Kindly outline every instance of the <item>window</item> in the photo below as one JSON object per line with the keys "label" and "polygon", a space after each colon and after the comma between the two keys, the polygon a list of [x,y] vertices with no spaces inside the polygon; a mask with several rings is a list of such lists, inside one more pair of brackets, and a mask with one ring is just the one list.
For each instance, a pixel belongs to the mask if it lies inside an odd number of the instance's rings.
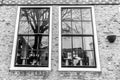
{"label": "window", "polygon": [[59,70],[68,71],[100,71],[99,55],[98,53],[97,36],[96,32],[95,23],[93,7],[89,6],[62,6],[59,8],[60,14],[60,19],[59,26],[60,24],[59,31],[59,57],[60,55],[59,62]]}
{"label": "window", "polygon": [[46,7],[41,6],[37,7],[38,6],[26,7],[22,6],[18,8],[17,22],[15,32],[14,44],[12,56],[11,66],[11,70],[50,70],[51,68],[51,7]]}

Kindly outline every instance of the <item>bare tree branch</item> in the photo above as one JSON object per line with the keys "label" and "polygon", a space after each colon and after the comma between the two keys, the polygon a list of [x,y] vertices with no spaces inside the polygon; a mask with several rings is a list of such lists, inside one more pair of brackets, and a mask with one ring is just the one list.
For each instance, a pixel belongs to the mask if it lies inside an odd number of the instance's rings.
{"label": "bare tree branch", "polygon": [[30,24],[33,31],[34,33],[35,31],[33,24],[32,25],[30,18],[29,20],[29,15],[26,10],[24,10],[26,18],[27,18],[27,22]]}
{"label": "bare tree branch", "polygon": [[64,10],[67,11],[63,14],[62,15],[62,19],[64,19],[64,15],[65,16],[71,12],[71,10],[67,9]]}

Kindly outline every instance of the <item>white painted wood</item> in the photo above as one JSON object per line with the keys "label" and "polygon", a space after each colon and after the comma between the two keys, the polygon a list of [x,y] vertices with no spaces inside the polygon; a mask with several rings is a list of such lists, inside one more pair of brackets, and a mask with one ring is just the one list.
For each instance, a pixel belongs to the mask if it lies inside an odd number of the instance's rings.
{"label": "white painted wood", "polygon": [[[18,7],[17,16],[15,29],[14,40],[12,53],[11,62],[10,70],[51,70],[51,52],[52,46],[51,48],[52,36],[52,7],[50,6],[20,6]],[[13,66],[15,65],[15,61],[16,49],[17,43],[17,39],[18,35],[17,37],[18,31],[19,20],[20,10],[22,8],[42,8],[40,7],[49,8],[50,8],[50,21],[49,34],[49,63],[48,67],[17,67]]]}
{"label": "white painted wood", "polygon": [[[95,20],[94,7],[92,6],[59,6],[59,65],[58,70],[61,71],[101,71],[100,64],[99,54],[98,47],[97,33],[96,31]],[[68,67],[65,68],[61,67],[61,8],[66,8],[64,7],[71,8],[69,7],[73,7],[76,8],[74,7],[85,8],[91,8],[92,10],[92,16],[93,24],[94,36],[95,50],[96,64],[97,67],[95,68],[68,68],[70,67],[66,68]]]}

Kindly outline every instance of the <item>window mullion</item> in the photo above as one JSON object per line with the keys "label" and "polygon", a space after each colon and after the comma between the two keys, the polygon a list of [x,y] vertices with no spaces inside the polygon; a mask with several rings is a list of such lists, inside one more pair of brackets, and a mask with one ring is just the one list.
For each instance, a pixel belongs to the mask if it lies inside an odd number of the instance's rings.
{"label": "window mullion", "polygon": [[18,36],[50,36],[48,34],[40,33],[36,33],[32,34],[18,34]]}
{"label": "window mullion", "polygon": [[[81,28],[82,34],[83,36],[83,30],[84,32],[83,26],[82,22],[83,23],[82,19],[83,21],[82,16],[82,9],[80,9],[81,19]],[[84,41],[82,36],[82,45],[83,51],[84,49]]]}
{"label": "window mullion", "polygon": [[[71,36],[71,42],[72,54],[72,64],[73,62],[73,43],[74,45],[73,40],[73,36]],[[71,20],[72,18],[72,8],[71,10]],[[72,19],[71,22],[71,28],[73,28],[72,23]],[[70,30],[72,30],[71,32],[73,35],[73,29]],[[73,64],[72,65],[73,67]]]}

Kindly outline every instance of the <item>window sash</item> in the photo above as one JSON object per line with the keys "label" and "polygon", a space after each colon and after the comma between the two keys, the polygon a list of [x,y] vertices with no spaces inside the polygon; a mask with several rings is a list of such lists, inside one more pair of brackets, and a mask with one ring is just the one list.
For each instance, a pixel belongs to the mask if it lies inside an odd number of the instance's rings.
{"label": "window sash", "polygon": [[33,34],[18,34],[18,36],[49,36],[49,34],[46,34],[37,33]]}
{"label": "window sash", "polygon": [[[51,27],[52,19],[51,17],[52,13],[51,15],[52,11],[52,7],[50,6],[19,6],[18,9],[17,15],[18,13],[17,18],[15,33],[14,42],[12,56],[11,65],[10,70],[51,70],[51,37],[52,37],[51,33],[52,31]],[[42,67],[37,66],[25,67],[27,66],[21,67],[15,66],[15,58],[17,47],[16,49],[17,44],[17,40],[18,36],[32,36],[30,37],[35,36],[46,36],[47,37],[48,35],[48,39],[49,43],[48,42],[49,52],[48,50],[49,53],[48,58],[49,56],[48,65],[47,67],[42,66],[44,67],[40,66]],[[47,34],[43,33],[31,34],[19,34],[18,31],[19,26],[18,28],[19,22],[20,10],[24,8],[24,9],[27,8],[34,8],[32,9],[39,8],[39,9],[42,8],[40,9],[44,8],[48,8],[50,10],[49,13],[49,18],[50,16],[49,21],[49,33]]]}
{"label": "window sash", "polygon": [[[35,54],[36,56],[35,57],[36,57],[36,61],[37,63],[42,63],[42,62],[40,62],[40,60],[39,60],[42,57],[40,56],[41,50],[43,53],[45,50],[47,51],[49,51],[49,48],[47,50],[46,49],[40,48],[40,49],[38,48],[37,49],[33,49],[31,48],[29,49],[29,47],[26,47],[26,53],[25,52],[26,56],[22,56],[21,59],[23,61],[24,60],[25,61],[25,64],[22,64],[23,62],[21,64],[18,64],[16,65],[18,56],[17,56],[18,52],[22,52],[23,51],[23,49],[18,49],[18,45],[20,44],[17,41],[16,58],[15,58],[15,66],[17,66],[17,67],[30,67],[31,66],[31,67],[48,67],[48,64],[47,65],[41,65],[39,64],[39,65],[30,65],[30,63],[27,62],[29,61],[29,56],[28,56],[31,51],[35,52]],[[27,37],[27,40],[28,41],[27,44],[29,44],[30,47],[31,45],[29,43],[30,43],[30,40],[29,39],[30,37],[35,37],[36,35],[35,36],[32,36],[30,35],[31,36],[21,35],[20,36],[18,35],[19,38],[21,36],[21,37]],[[49,47],[49,36],[42,36],[43,38],[45,37],[48,38],[48,42],[47,42]],[[49,53],[47,54],[47,56],[46,56],[48,59],[47,59],[47,62],[50,62],[48,61],[49,60],[49,57],[48,56],[49,56]],[[38,54],[39,56],[37,56]],[[38,36],[39,37],[39,36]],[[39,45],[38,46],[39,46]],[[43,50],[43,51],[42,50]],[[22,54],[22,53],[21,53]]]}
{"label": "window sash", "polygon": [[[43,53],[44,56],[45,52],[44,54],[45,50],[42,54],[38,51],[40,49],[38,48],[43,49],[39,47],[40,45],[40,41],[39,43],[38,39],[42,41],[43,36],[49,36],[49,34],[42,33],[38,33],[40,32],[38,30],[37,33],[33,32],[35,34],[29,34],[30,31],[29,30],[31,25],[32,24],[33,27],[33,24],[32,23],[31,24],[29,23],[30,22],[33,22],[31,21],[30,20],[28,21],[28,18],[26,16],[27,20],[26,18],[27,24],[29,24],[29,26],[27,26],[28,29],[29,27],[28,32],[29,33],[23,34],[18,33],[18,36],[21,36],[25,41],[24,45],[25,44],[24,46],[22,43],[21,47],[22,45],[21,51],[19,51],[21,53],[18,53],[18,50],[16,51],[16,56],[15,65],[17,62],[18,64],[14,66],[20,66],[21,65],[21,67],[26,66],[27,68],[27,64],[29,67],[30,65],[35,67],[36,66],[41,66],[39,67],[44,66],[39,63],[43,63],[41,59],[39,59],[43,57],[41,57]],[[33,40],[35,41],[33,42],[35,46],[36,43],[36,46],[37,50],[36,51],[32,51],[32,49],[32,48],[35,49],[32,47],[30,47],[29,43],[29,39],[27,39],[28,41],[25,40],[25,36],[27,38],[31,38],[28,36],[31,36],[35,38]],[[39,26],[41,25],[39,25],[40,23],[37,25],[36,21],[38,22],[38,19],[36,17],[39,16],[37,13],[36,16],[35,15],[34,20],[32,17],[31,17],[34,22],[33,23],[34,23],[35,27],[36,25]],[[20,20],[19,24],[19,26],[21,21],[22,22],[25,20],[21,20],[24,16],[22,16],[21,18],[20,16],[19,22]],[[26,11],[27,10],[33,10],[37,8],[32,9],[34,8],[30,9],[32,8],[25,8]],[[49,10],[47,10],[49,14],[47,15],[48,19],[49,20],[50,11],[49,13],[50,10],[47,8]],[[21,11],[20,14],[22,15],[22,11],[24,8],[23,8],[19,11]],[[30,56],[30,52],[31,51],[33,52],[31,54],[31,55],[35,55],[34,56]],[[44,8],[40,9],[42,8],[38,9],[38,10],[42,11],[40,10],[46,9]],[[44,59],[44,63],[49,61],[48,60],[47,58],[46,62]],[[31,50],[30,50],[29,52],[28,48],[29,46]],[[48,54],[49,57],[49,52],[47,55],[46,53],[46,58]],[[39,30],[40,28],[41,27],[36,28]],[[42,26],[43,25],[44,25],[42,22],[41,28]],[[48,29],[48,33],[49,33],[49,27]],[[19,44],[17,44],[17,46],[21,45]],[[37,42],[35,42],[36,40],[37,37]],[[19,62],[21,63],[19,65],[18,61]],[[43,20],[45,19],[41,20],[41,21],[45,21]],[[48,24],[49,24],[50,20],[49,22],[48,20]],[[17,56],[18,54],[21,56]],[[48,63],[45,64],[48,65]],[[28,15],[30,14],[29,12]],[[20,28],[21,26],[18,27]],[[32,30],[34,31],[33,28]],[[46,14],[45,12],[44,14]],[[49,46],[48,44],[47,46]],[[36,19],[35,21],[35,19],[36,18]],[[18,46],[17,48],[18,49]],[[38,55],[40,56],[37,56]]]}
{"label": "window sash", "polygon": [[[60,55],[59,60],[59,70],[62,71],[100,71],[100,69],[99,56],[98,51],[97,38],[96,37],[97,35],[96,34],[95,21],[93,13],[94,13],[94,7],[90,6],[60,6],[59,9],[59,16],[60,14],[59,19],[60,19],[59,24],[60,28],[59,26],[59,57]],[[90,67],[86,66],[71,66],[73,67],[69,66],[62,66],[62,37],[93,37],[94,46],[94,50],[93,50],[95,54],[94,53],[95,59],[95,64],[97,65],[93,66],[88,66]],[[79,22],[92,22],[93,34],[82,34],[84,33],[81,34],[77,33],[79,34],[69,33],[62,33],[62,24],[60,24],[64,21],[65,22],[76,22],[74,21]],[[62,20],[61,14],[62,14],[61,10],[63,9],[67,9],[65,8],[70,9],[77,9],[75,8],[80,9],[91,9],[92,13],[91,11],[91,20]],[[90,50],[85,50],[88,51]]]}

